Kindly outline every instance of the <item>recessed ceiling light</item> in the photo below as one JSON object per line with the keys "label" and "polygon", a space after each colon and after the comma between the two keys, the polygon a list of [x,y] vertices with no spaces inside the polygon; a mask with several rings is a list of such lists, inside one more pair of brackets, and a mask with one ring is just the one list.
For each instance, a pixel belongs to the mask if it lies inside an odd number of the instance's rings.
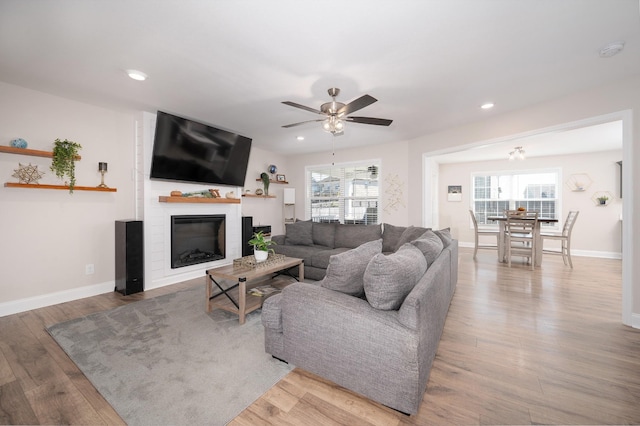
{"label": "recessed ceiling light", "polygon": [[611,57],[617,54],[623,50],[624,46],[624,42],[612,42],[614,43],[610,43],[602,48],[599,52],[599,56],[602,58],[606,58]]}
{"label": "recessed ceiling light", "polygon": [[136,70],[127,70],[127,75],[131,78],[138,81],[142,81],[146,80],[147,76],[146,74],[140,71]]}
{"label": "recessed ceiling light", "polygon": [[297,139],[299,141],[301,141],[305,139],[304,136],[297,136],[296,140]]}
{"label": "recessed ceiling light", "polygon": [[483,109],[490,109],[494,107],[494,103],[488,102],[489,103],[485,103],[480,106]]}

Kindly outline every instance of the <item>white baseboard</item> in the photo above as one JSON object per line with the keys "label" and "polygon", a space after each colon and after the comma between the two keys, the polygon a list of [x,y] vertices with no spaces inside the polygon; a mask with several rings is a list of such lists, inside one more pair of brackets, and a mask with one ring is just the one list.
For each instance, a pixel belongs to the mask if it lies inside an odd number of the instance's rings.
{"label": "white baseboard", "polygon": [[1,303],[0,304],[0,317],[14,314],[48,306],[102,294],[114,291],[115,285],[115,281],[102,283],[63,291],[52,293]]}
{"label": "white baseboard", "polygon": [[640,329],[640,314],[632,314],[632,320],[631,327],[633,328]]}
{"label": "white baseboard", "polygon": [[[0,317],[67,302],[106,293],[113,292],[115,287],[115,281],[112,281],[103,283],[52,293],[1,303],[0,304]],[[197,278],[202,278],[203,286],[205,282],[205,273],[201,270],[197,270],[168,277],[145,284],[145,290],[149,290],[162,287]]]}
{"label": "white baseboard", "polygon": [[[590,250],[571,250],[571,256],[584,257],[605,258],[612,259],[622,259],[622,253],[618,252],[592,251]],[[459,242],[459,246],[473,249],[475,243],[471,242]]]}

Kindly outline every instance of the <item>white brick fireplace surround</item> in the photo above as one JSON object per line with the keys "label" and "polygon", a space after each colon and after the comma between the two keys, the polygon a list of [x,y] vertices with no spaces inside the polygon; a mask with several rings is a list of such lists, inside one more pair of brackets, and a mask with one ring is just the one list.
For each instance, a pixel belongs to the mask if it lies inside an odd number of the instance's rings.
{"label": "white brick fireplace surround", "polygon": [[[202,277],[204,285],[205,270],[213,267],[232,263],[233,259],[241,257],[241,204],[226,204],[222,203],[210,204],[171,203],[159,202],[159,196],[169,196],[171,191],[192,192],[205,190],[211,188],[219,188],[221,194],[232,191],[239,195],[242,188],[211,184],[203,185],[178,182],[149,180],[156,114],[144,113],[138,127],[137,156],[137,169],[145,172],[136,174],[137,200],[137,219],[144,220],[145,290],[156,288],[195,278]],[[171,218],[175,215],[226,215],[225,231],[226,251],[226,259],[171,269]]]}

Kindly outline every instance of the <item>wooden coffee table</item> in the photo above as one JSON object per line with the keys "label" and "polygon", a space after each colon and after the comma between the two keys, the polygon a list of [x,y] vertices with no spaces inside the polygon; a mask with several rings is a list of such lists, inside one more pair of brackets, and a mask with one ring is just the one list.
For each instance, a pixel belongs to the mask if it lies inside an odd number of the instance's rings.
{"label": "wooden coffee table", "polygon": [[[261,284],[270,279],[271,274],[288,271],[299,265],[299,274],[298,281],[304,281],[304,259],[285,257],[283,261],[267,266],[261,266],[253,267],[228,265],[207,270],[205,279],[206,295],[206,311],[210,312],[213,306],[239,315],[239,323],[244,324],[246,315],[251,312],[261,307],[264,297],[255,296],[247,294],[247,290]],[[224,280],[230,280],[237,283],[226,288],[222,285]],[[284,287],[289,283],[279,284],[274,282],[275,286]],[[220,302],[212,300],[224,295],[226,299],[220,297]],[[214,294],[214,286],[220,291]]]}

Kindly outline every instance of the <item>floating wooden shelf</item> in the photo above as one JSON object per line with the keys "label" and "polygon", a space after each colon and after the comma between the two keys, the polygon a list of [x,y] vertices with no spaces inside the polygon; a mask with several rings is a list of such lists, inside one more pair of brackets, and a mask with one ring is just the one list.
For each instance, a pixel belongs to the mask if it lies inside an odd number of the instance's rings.
{"label": "floating wooden shelf", "polygon": [[[68,190],[69,190],[69,185],[60,185],[38,184],[12,183],[5,183],[4,186],[7,187],[19,188],[40,189]],[[116,188],[90,187],[80,186],[75,185],[73,191],[86,191],[109,192],[117,192]]]}
{"label": "floating wooden shelf", "polygon": [[[279,181],[270,179],[270,183],[281,184],[287,184],[290,182],[286,181]],[[255,180],[258,182],[262,182],[262,179],[258,178]]]}
{"label": "floating wooden shelf", "polygon": [[159,202],[174,203],[217,203],[238,204],[242,201],[237,198],[216,198],[194,197],[181,197],[163,196],[159,196]]}
{"label": "floating wooden shelf", "polygon": [[263,195],[247,194],[243,194],[242,197],[255,198],[276,198],[276,196],[274,195]]}
{"label": "floating wooden shelf", "polygon": [[[52,158],[53,157],[53,153],[49,151],[45,151],[29,149],[25,148],[19,148],[8,146],[0,146],[0,152],[23,155],[32,156]],[[77,155],[75,158],[76,160],[80,160],[81,156]]]}

